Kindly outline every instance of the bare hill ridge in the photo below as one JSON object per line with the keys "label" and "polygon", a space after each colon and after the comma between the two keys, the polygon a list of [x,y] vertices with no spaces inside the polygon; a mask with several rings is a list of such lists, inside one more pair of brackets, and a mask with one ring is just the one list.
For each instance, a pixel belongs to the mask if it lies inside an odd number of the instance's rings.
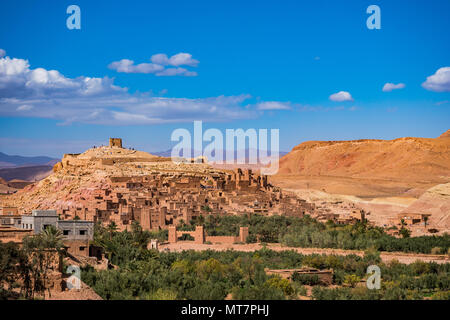
{"label": "bare hill ridge", "polygon": [[383,179],[395,181],[422,182],[429,182],[442,183],[450,181],[450,139],[446,138],[449,133],[449,130],[439,138],[434,139],[426,138],[415,138],[409,137],[392,140],[377,140],[367,139],[348,141],[311,141],[303,143],[295,147],[287,155],[280,159],[279,175],[329,176],[336,177],[344,177],[364,179]]}
{"label": "bare hill ridge", "polygon": [[439,138],[450,138],[450,129],[448,130],[442,134]]}

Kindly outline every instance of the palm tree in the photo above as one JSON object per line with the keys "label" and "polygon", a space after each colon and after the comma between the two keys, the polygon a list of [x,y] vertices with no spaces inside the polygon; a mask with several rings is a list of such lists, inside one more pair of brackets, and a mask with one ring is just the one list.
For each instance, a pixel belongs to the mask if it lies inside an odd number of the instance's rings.
{"label": "palm tree", "polygon": [[106,258],[107,256],[108,261],[108,265],[110,264],[113,254],[116,250],[115,244],[110,240],[102,238],[96,238],[95,240],[94,238],[93,244],[98,247],[101,247],[104,251]]}
{"label": "palm tree", "polygon": [[423,218],[425,229],[427,227],[427,223],[429,218],[428,216],[424,216]]}
{"label": "palm tree", "polygon": [[42,233],[40,235],[44,243],[46,248],[60,250],[64,247],[63,241],[63,235],[61,231],[54,226],[52,225],[47,227],[46,227]]}
{"label": "palm tree", "polygon": [[197,219],[197,225],[203,225],[205,222],[205,217],[204,219],[203,215],[199,215]]}
{"label": "palm tree", "polygon": [[50,289],[48,285],[49,278],[48,274],[49,270],[53,269],[61,264],[55,259],[61,259],[61,254],[64,247],[62,232],[54,226],[51,225],[46,227],[40,234],[33,236],[25,237],[23,241],[23,248],[28,255],[30,260],[30,267],[32,282],[33,282],[31,295],[34,296],[34,292],[39,292],[45,295],[45,291],[48,291],[50,297]]}
{"label": "palm tree", "polygon": [[107,227],[108,233],[109,231],[110,239],[111,240],[112,240],[112,236],[118,229],[118,228],[115,222],[113,220]]}

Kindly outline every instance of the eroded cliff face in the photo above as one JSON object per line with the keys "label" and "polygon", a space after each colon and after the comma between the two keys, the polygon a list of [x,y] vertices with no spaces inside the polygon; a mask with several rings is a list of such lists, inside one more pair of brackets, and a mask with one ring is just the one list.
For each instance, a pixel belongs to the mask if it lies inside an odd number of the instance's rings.
{"label": "eroded cliff face", "polygon": [[289,153],[280,160],[279,175],[329,176],[372,179],[382,179],[404,181],[423,181],[441,183],[450,181],[450,130],[438,138],[434,139],[409,137],[392,140],[365,140],[343,141],[312,141],[303,143],[297,146]]}

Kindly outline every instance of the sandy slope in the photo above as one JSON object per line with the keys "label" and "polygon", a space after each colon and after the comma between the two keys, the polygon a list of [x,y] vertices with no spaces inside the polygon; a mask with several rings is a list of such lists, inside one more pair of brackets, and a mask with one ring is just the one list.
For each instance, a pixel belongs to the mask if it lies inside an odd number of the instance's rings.
{"label": "sandy slope", "polygon": [[[297,146],[288,154],[280,159],[279,178],[275,177],[276,180],[289,180],[288,176],[295,176],[304,181],[310,179],[310,183],[329,188],[331,193],[356,194],[371,196],[377,196],[377,192],[385,196],[389,194],[396,195],[407,192],[417,187],[423,191],[436,184],[450,182],[450,139],[445,133],[442,137],[434,139],[420,138],[401,138],[393,140],[366,140],[344,141],[312,141],[303,143]],[[352,185],[356,185],[356,190],[351,190]],[[339,184],[344,192],[339,192]]]}
{"label": "sandy slope", "polygon": [[419,138],[403,138],[392,140],[320,141],[311,141],[300,144],[280,160],[280,169],[277,175],[270,177],[270,181],[281,187],[295,191],[301,197],[316,202],[332,203],[338,201],[350,202],[372,213],[369,219],[379,225],[385,224],[389,218],[401,212],[416,213],[431,213],[430,225],[443,230],[450,230],[450,131],[450,129],[438,138],[433,139]]}
{"label": "sandy slope", "polygon": [[420,212],[429,213],[433,215],[430,218],[429,224],[440,229],[445,229],[450,230],[450,183],[445,184],[441,184],[429,189],[414,202],[403,211],[406,212],[411,213]]}

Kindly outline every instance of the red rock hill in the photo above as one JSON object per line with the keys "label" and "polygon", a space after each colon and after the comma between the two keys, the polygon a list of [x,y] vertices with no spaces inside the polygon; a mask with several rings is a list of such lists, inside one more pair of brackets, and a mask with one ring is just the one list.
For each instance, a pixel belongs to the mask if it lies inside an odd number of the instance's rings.
{"label": "red rock hill", "polygon": [[393,140],[371,140],[367,139],[350,141],[311,141],[303,143],[297,146],[280,160],[279,175],[329,176],[374,179],[389,179],[404,181],[416,181],[443,182],[450,181],[450,129],[445,133],[436,139],[407,137]]}

